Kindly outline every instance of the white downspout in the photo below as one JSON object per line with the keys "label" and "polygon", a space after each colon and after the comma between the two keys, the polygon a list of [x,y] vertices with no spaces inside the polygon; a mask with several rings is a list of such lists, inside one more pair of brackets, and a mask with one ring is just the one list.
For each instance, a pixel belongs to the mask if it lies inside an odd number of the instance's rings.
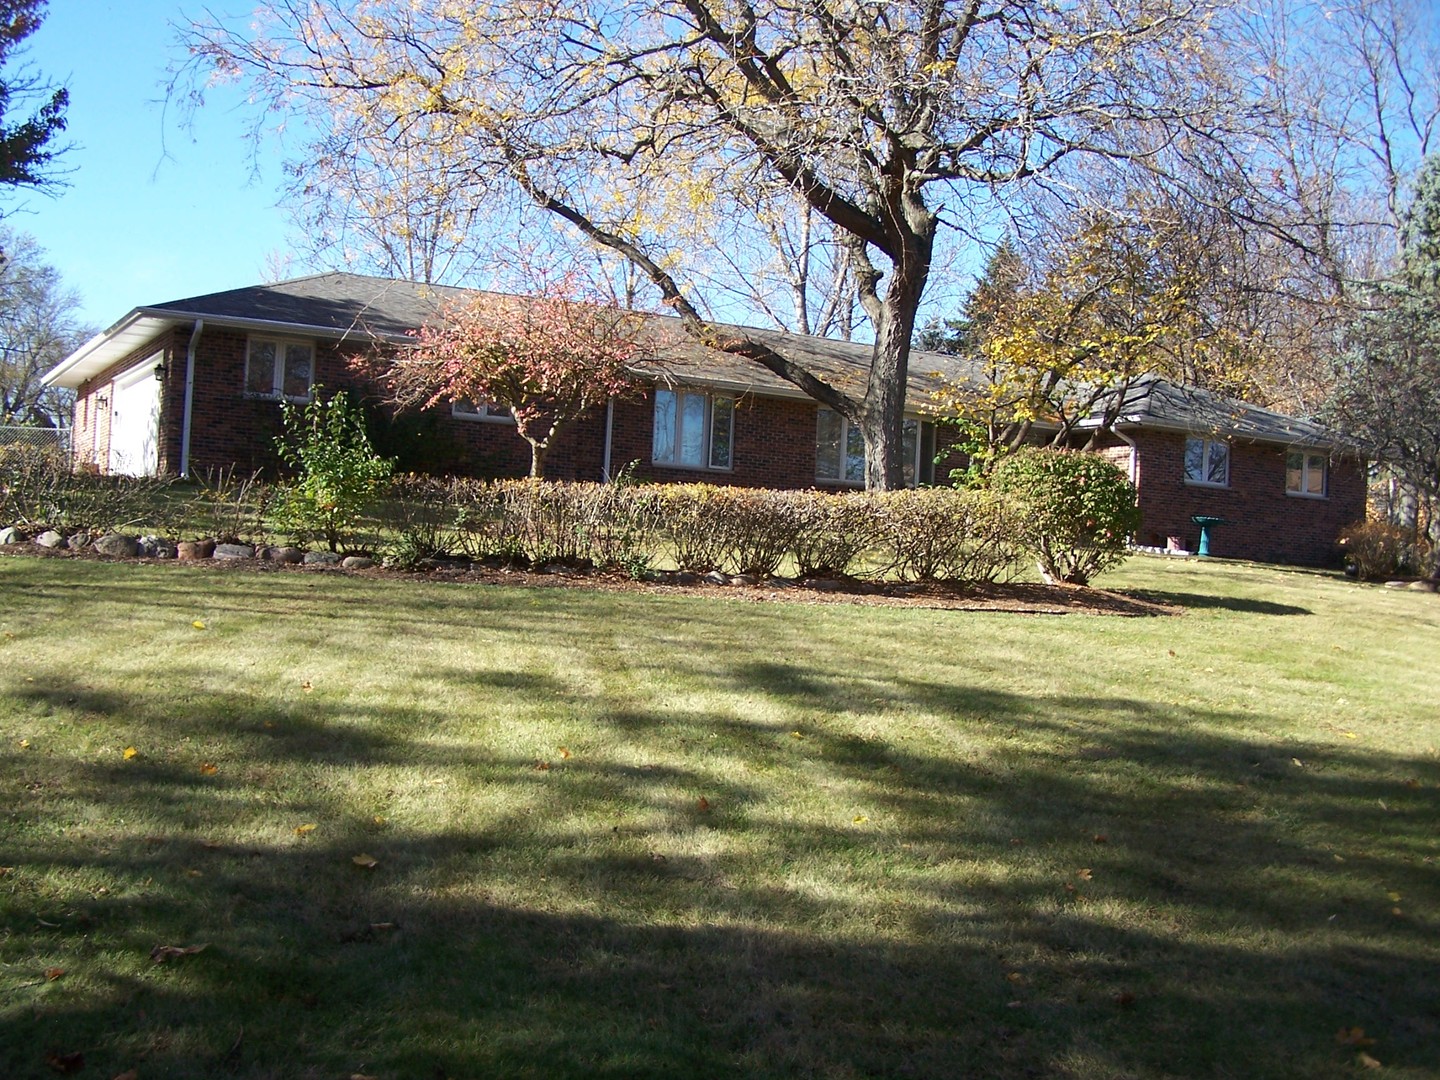
{"label": "white downspout", "polygon": [[189,467],[195,364],[198,341],[204,325],[204,319],[196,319],[187,350],[183,409],[179,474],[183,478],[189,478]]}
{"label": "white downspout", "polygon": [[603,452],[602,477],[604,482],[610,482],[612,478],[611,474],[612,454],[613,420],[613,398],[607,398],[604,447]]}
{"label": "white downspout", "polygon": [[1130,482],[1138,487],[1138,448],[1136,444],[1131,438],[1118,428],[1112,428],[1113,433],[1130,448],[1129,476]]}

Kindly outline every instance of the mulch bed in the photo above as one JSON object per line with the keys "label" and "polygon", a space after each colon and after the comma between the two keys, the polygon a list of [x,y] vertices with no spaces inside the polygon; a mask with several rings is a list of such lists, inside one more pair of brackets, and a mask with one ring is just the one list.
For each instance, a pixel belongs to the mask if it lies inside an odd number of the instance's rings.
{"label": "mulch bed", "polygon": [[619,571],[555,570],[551,572],[489,567],[478,564],[409,572],[378,566],[365,569],[345,569],[335,566],[282,564],[258,559],[214,559],[199,561],[112,558],[95,553],[46,548],[29,542],[0,546],[0,554],[198,567],[223,572],[299,573],[313,575],[343,574],[378,579],[439,581],[463,584],[541,588],[573,588],[662,595],[688,595],[757,603],[841,604],[947,610],[994,611],[1025,615],[1093,614],[1138,617],[1182,615],[1184,608],[1102,589],[1030,583],[961,583],[957,582],[881,583],[845,578],[812,582],[770,578],[754,584],[722,584],[703,578],[678,584],[672,576],[653,581],[637,581]]}

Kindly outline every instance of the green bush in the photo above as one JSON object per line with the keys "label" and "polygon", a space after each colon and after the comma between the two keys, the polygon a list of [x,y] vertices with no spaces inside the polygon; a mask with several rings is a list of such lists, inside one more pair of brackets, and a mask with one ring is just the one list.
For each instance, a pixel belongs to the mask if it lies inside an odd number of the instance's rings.
{"label": "green bush", "polygon": [[274,512],[277,525],[302,544],[321,538],[333,553],[349,540],[363,513],[378,499],[392,471],[392,462],[376,454],[369,443],[361,413],[343,393],[323,401],[317,396],[302,408],[286,403],[281,406],[285,432],[276,442],[281,459],[296,474],[277,485]]}
{"label": "green bush", "polygon": [[1128,555],[1130,538],[1140,525],[1136,489],[1121,470],[1097,455],[1084,452],[1027,447],[998,461],[991,474],[991,490],[1012,502],[1019,521],[1018,538],[1034,559],[1046,581],[1085,585],[1098,573],[1121,563]]}
{"label": "green bush", "polygon": [[923,580],[956,579],[971,581],[994,581],[1013,572],[1021,554],[1018,522],[1009,505],[989,491],[934,488],[887,492],[875,500],[884,570],[902,578]]}

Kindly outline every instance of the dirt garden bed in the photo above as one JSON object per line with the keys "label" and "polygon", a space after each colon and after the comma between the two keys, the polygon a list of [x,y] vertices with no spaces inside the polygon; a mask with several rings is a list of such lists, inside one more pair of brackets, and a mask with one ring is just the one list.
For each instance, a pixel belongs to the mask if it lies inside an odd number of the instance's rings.
{"label": "dirt garden bed", "polygon": [[1000,611],[1026,615],[1096,614],[1134,617],[1182,615],[1183,608],[1102,589],[1033,583],[877,582],[851,578],[808,579],[770,578],[757,579],[719,574],[702,575],[660,571],[638,581],[622,572],[555,567],[523,569],[446,561],[422,569],[406,570],[376,565],[366,567],[314,564],[290,564],[259,558],[212,558],[193,560],[118,557],[22,542],[0,546],[0,555],[97,560],[197,567],[222,573],[347,574],[379,579],[420,580],[513,587],[590,589],[638,593],[699,595],[758,603],[842,604],[953,610]]}

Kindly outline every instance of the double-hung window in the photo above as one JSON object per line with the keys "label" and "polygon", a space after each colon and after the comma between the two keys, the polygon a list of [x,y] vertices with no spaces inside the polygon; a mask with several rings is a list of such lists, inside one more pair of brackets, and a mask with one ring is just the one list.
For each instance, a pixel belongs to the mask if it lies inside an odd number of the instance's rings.
{"label": "double-hung window", "polygon": [[460,399],[452,403],[452,415],[458,418],[469,420],[513,424],[514,417],[510,409],[487,401],[475,402],[468,399]]}
{"label": "double-hung window", "polygon": [[652,456],[652,464],[697,469],[730,470],[733,464],[734,422],[734,401],[732,397],[680,390],[656,389],[655,396]]}
{"label": "double-hung window", "polygon": [[[816,479],[823,482],[863,484],[865,479],[865,447],[860,429],[838,413],[827,409],[817,411]],[[904,480],[907,486],[915,486],[917,482],[930,482],[933,478],[934,438],[933,425],[906,417],[902,427]]]}
{"label": "double-hung window", "polygon": [[1324,497],[1326,493],[1326,481],[1327,455],[1318,452],[1301,450],[1293,450],[1286,453],[1286,491],[1290,494],[1312,497]]}
{"label": "double-hung window", "polygon": [[300,401],[310,400],[314,373],[314,347],[312,343],[280,339],[253,337],[248,340],[246,363],[245,390],[249,396]]}
{"label": "double-hung window", "polygon": [[1193,436],[1186,438],[1184,459],[1185,479],[1187,483],[1210,486],[1222,487],[1229,486],[1230,446],[1222,440]]}

